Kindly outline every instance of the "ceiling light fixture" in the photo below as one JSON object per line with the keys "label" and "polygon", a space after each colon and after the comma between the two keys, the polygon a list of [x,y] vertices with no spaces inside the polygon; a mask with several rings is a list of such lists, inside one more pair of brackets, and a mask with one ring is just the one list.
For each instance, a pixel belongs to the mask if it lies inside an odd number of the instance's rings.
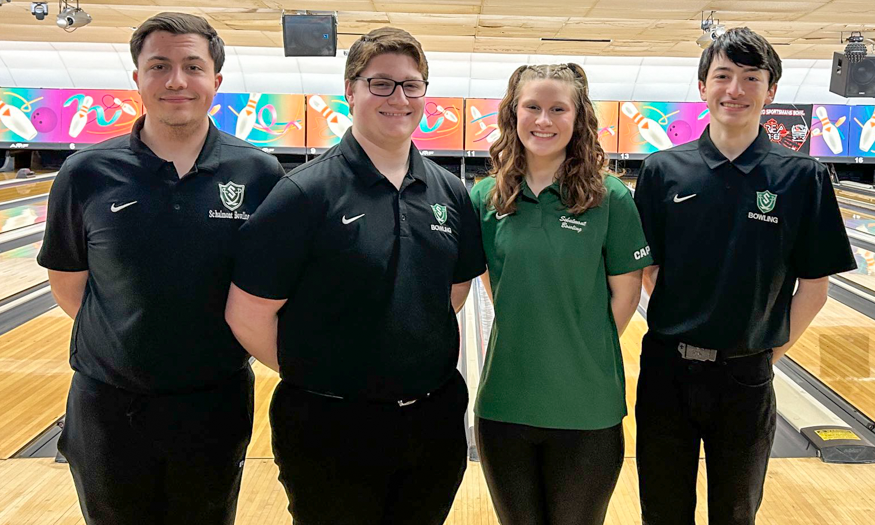
{"label": "ceiling light fixture", "polygon": [[718,37],[723,35],[726,31],[725,26],[719,24],[719,20],[714,21],[714,15],[715,11],[711,11],[709,15],[706,17],[703,10],[702,14],[702,18],[700,26],[703,32],[703,34],[696,40],[696,44],[703,49],[708,48]]}
{"label": "ceiling light fixture", "polygon": [[59,13],[56,20],[57,25],[67,32],[71,32],[78,28],[86,25],[92,22],[92,17],[79,6],[79,0],[76,0],[76,4],[73,8],[68,0],[59,0]]}

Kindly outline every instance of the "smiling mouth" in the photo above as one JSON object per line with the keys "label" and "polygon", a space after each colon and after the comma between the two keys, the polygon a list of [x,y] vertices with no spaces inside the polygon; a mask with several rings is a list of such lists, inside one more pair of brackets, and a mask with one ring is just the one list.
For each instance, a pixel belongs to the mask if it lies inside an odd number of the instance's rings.
{"label": "smiling mouth", "polygon": [[720,104],[722,105],[720,106],[725,107],[731,109],[741,109],[749,107],[747,106],[749,105],[734,103],[725,102]]}
{"label": "smiling mouth", "polygon": [[384,116],[391,117],[404,117],[408,116],[413,113],[411,112],[387,112],[381,111],[380,114]]}
{"label": "smiling mouth", "polygon": [[534,131],[530,133],[535,137],[542,138],[551,138],[555,136],[556,135],[555,133],[535,132]]}

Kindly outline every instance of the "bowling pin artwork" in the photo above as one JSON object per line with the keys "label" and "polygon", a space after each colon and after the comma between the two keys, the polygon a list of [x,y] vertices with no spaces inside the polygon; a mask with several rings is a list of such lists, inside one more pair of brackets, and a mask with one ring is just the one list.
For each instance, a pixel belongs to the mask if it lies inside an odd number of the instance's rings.
{"label": "bowling pin artwork", "polygon": [[90,96],[85,96],[78,108],[78,110],[71,120],[69,131],[70,137],[76,138],[84,129],[88,121],[87,119],[87,115],[93,103],[93,98]]}
{"label": "bowling pin artwork", "polygon": [[861,133],[859,146],[862,152],[869,152],[875,142],[875,111],[872,116],[868,121],[863,124]]}
{"label": "bowling pin artwork", "polygon": [[256,119],[256,107],[261,95],[260,93],[251,93],[247,105],[238,115],[235,135],[238,139],[245,140],[255,125]]}
{"label": "bowling pin artwork", "polygon": [[673,145],[665,130],[655,121],[642,115],[632,103],[628,102],[624,102],[621,107],[622,112],[637,124],[640,134],[644,140],[655,147],[659,150],[670,149]]}
{"label": "bowling pin artwork", "polygon": [[447,120],[454,123],[458,123],[458,117],[451,111],[442,107],[440,104],[436,106],[437,111],[445,116]]}
{"label": "bowling pin artwork", "polygon": [[[478,135],[487,131],[487,126],[482,119],[482,115],[476,106],[471,106],[472,122],[476,121],[480,128],[480,131],[476,134]],[[487,135],[486,140],[488,144],[492,144],[500,138],[501,134],[497,126],[490,126],[495,128]]]}
{"label": "bowling pin artwork", "polygon": [[127,102],[123,102],[118,98],[114,98],[114,103],[121,107],[122,111],[132,116],[136,116],[136,111],[134,107]]}
{"label": "bowling pin artwork", "polygon": [[37,131],[28,117],[17,107],[7,104],[0,100],[0,123],[7,128],[27,141],[33,140],[37,136]]}
{"label": "bowling pin artwork", "polygon": [[837,128],[830,120],[825,107],[821,106],[818,106],[815,113],[821,124],[821,131],[820,135],[823,139],[829,149],[837,156],[843,149],[842,142],[842,138]]}
{"label": "bowling pin artwork", "polygon": [[336,112],[332,110],[321,96],[317,95],[312,95],[308,97],[308,104],[315,110],[321,113],[327,122],[329,130],[335,135],[342,138],[345,133],[352,125],[352,120],[347,116]]}

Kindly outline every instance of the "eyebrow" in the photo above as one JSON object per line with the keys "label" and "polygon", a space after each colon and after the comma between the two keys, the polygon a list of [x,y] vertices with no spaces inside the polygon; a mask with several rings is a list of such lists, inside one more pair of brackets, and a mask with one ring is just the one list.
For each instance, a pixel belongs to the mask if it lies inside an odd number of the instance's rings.
{"label": "eyebrow", "polygon": [[[757,72],[764,71],[763,69],[752,66],[743,66],[743,72]],[[714,68],[713,72],[728,72],[733,70],[726,66],[722,66]]]}
{"label": "eyebrow", "polygon": [[[171,61],[171,59],[167,57],[163,56],[156,56],[149,57],[148,61]],[[184,58],[184,61],[206,61],[202,57],[195,55],[191,55]]]}
{"label": "eyebrow", "polygon": [[[364,78],[377,78],[390,80],[394,80],[393,76],[386,73],[378,72],[369,77],[364,77],[364,75],[360,75]],[[417,81],[425,81],[421,78],[409,78],[400,81],[404,82],[412,80]]]}

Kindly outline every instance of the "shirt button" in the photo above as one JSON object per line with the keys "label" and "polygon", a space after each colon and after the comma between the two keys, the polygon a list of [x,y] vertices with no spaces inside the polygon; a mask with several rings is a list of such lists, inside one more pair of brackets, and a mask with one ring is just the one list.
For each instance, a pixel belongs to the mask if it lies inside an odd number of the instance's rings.
{"label": "shirt button", "polygon": [[174,210],[179,211],[181,209],[181,205],[179,204],[174,204],[173,207]]}
{"label": "shirt button", "polygon": [[406,214],[401,214],[400,218],[402,222],[403,221],[406,221]]}

